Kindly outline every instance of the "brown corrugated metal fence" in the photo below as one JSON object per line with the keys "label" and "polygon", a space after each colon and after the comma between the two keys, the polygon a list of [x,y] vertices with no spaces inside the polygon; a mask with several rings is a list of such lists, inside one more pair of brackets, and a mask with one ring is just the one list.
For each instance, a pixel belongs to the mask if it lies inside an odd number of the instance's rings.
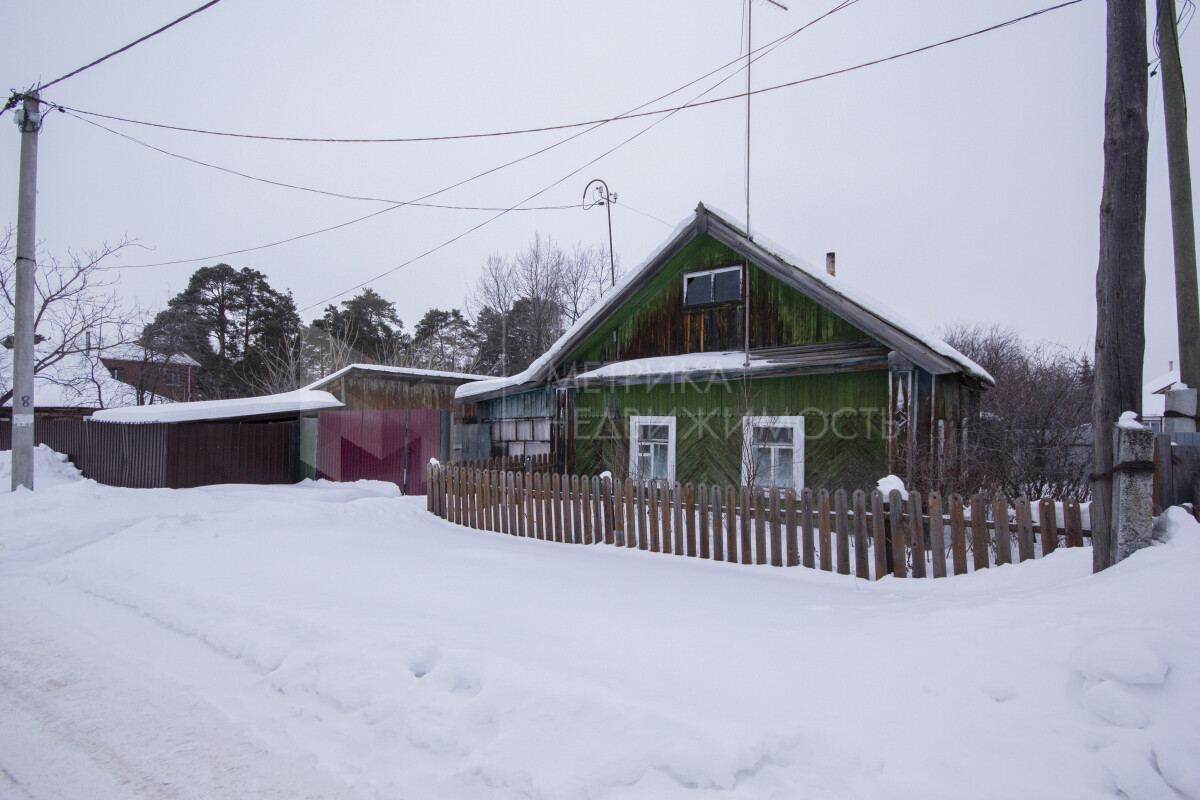
{"label": "brown corrugated metal fence", "polygon": [[[269,423],[167,423],[133,424],[80,421],[36,421],[34,441],[68,455],[85,476],[108,485],[135,488],[182,488],[223,483],[273,484],[299,481],[299,426],[298,422]],[[11,449],[11,421],[0,421],[0,449]]]}

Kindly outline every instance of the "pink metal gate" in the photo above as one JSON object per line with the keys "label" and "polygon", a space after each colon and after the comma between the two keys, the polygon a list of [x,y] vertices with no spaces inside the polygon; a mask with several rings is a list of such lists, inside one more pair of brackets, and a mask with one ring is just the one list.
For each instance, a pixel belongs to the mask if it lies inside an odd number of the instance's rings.
{"label": "pink metal gate", "polygon": [[423,494],[427,492],[425,466],[431,458],[440,458],[442,413],[439,409],[407,409],[375,411],[326,411],[319,414],[317,471],[319,478],[337,481],[351,481],[365,479],[389,481],[398,485],[405,494]]}

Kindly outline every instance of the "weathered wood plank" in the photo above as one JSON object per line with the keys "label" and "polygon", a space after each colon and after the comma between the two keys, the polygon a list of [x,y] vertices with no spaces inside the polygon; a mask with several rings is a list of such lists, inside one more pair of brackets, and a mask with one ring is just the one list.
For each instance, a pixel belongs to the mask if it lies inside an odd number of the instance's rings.
{"label": "weathered wood plank", "polygon": [[739,514],[741,525],[741,564],[753,564],[753,548],[751,532],[752,518],[752,493],[748,487],[741,487]]}
{"label": "weathered wood plank", "polygon": [[1042,551],[1044,557],[1058,548],[1057,513],[1055,503],[1051,498],[1046,497],[1039,500],[1039,527],[1042,538]]}
{"label": "weathered wood plank", "polygon": [[772,566],[781,567],[784,565],[782,547],[782,521],[780,517],[780,489],[776,487],[770,491],[770,510],[769,514],[770,530],[770,562]]}
{"label": "weathered wood plank", "polygon": [[889,493],[889,517],[891,525],[891,535],[893,563],[892,575],[899,578],[907,577],[907,551],[906,542],[908,538],[904,510],[904,503],[900,490],[894,489]]}
{"label": "weathered wood plank", "polygon": [[709,507],[711,516],[712,560],[725,561],[724,534],[724,528],[722,514],[723,490],[718,484],[710,488],[710,500]]}
{"label": "weathered wood plank", "polygon": [[874,554],[875,577],[876,581],[889,574],[886,557],[887,549],[886,540],[887,532],[885,522],[884,502],[882,492],[877,489],[871,492],[873,546]]}
{"label": "weathered wood plank", "polygon": [[1066,534],[1066,542],[1068,547],[1083,547],[1082,522],[1081,506],[1077,500],[1068,500],[1064,506],[1064,511]]}
{"label": "weathered wood plank", "polygon": [[[611,518],[608,512],[611,506],[611,495],[606,489],[606,481],[594,475],[591,480],[591,492],[593,516],[594,542],[598,544],[606,541],[606,528],[608,532],[608,537],[611,538]],[[611,544],[611,540],[606,542]]]}
{"label": "weathered wood plank", "polygon": [[832,536],[832,529],[830,506],[830,496],[827,489],[821,488],[818,493],[818,510],[819,550],[818,554],[821,571],[832,571],[833,567]]}
{"label": "weathered wood plank", "polygon": [[926,562],[925,535],[923,523],[923,507],[922,494],[915,490],[909,493],[909,508],[912,555],[912,578],[926,578]]}
{"label": "weathered wood plank", "polygon": [[1009,525],[1007,500],[1003,495],[997,494],[993,500],[993,516],[994,538],[996,550],[996,565],[1012,564],[1011,543],[1011,534]]}
{"label": "weathered wood plank", "polygon": [[655,480],[647,481],[647,487],[649,495],[649,502],[648,515],[650,547],[650,552],[661,552],[662,547],[660,535],[661,525],[661,514],[659,506],[660,489],[659,482]]}
{"label": "weathered wood plank", "polygon": [[705,559],[711,558],[711,548],[709,536],[710,532],[709,497],[709,490],[706,484],[701,483],[696,490],[699,501],[699,528],[698,532],[699,546],[699,557]]}
{"label": "weathered wood plank", "polygon": [[755,563],[764,566],[767,562],[767,527],[765,519],[769,502],[767,492],[762,489],[752,491],[752,498],[755,508]]}
{"label": "weathered wood plank", "polygon": [[852,495],[852,505],[854,514],[853,535],[855,554],[855,573],[856,577],[869,580],[870,576],[868,527],[866,505],[866,493],[862,490],[855,490]]}
{"label": "weathered wood plank", "polygon": [[803,565],[809,568],[816,568],[816,560],[813,518],[813,497],[811,489],[806,488],[801,491],[801,516]]}
{"label": "weathered wood plank", "polygon": [[509,526],[509,533],[514,536],[518,535],[518,516],[519,510],[517,502],[515,473],[510,470],[507,474],[507,485],[506,500],[508,504],[510,521]]}
{"label": "weathered wood plank", "polygon": [[551,474],[551,496],[550,501],[553,517],[553,541],[558,542],[563,542],[563,517],[562,512],[561,489],[562,477],[557,473]]}
{"label": "weathered wood plank", "polygon": [[582,523],[582,543],[586,545],[593,545],[593,531],[594,513],[591,500],[591,478],[584,475],[580,480],[580,500]]}
{"label": "weathered wood plank", "polygon": [[930,527],[929,531],[930,545],[932,560],[932,575],[934,579],[947,577],[945,527],[942,506],[942,498],[939,492],[931,492],[928,498]]}
{"label": "weathered wood plank", "polygon": [[799,565],[800,561],[799,545],[797,527],[797,492],[793,489],[789,489],[784,493],[785,515],[786,565],[790,567]]}
{"label": "weathered wood plank", "polygon": [[646,480],[640,480],[636,482],[637,506],[637,516],[638,548],[649,551],[649,533],[648,529],[649,519],[649,488]]}
{"label": "weathered wood plank", "polygon": [[836,543],[837,561],[836,570],[839,574],[850,575],[850,535],[849,502],[848,494],[844,488],[838,488],[834,494],[834,502],[836,514]]}
{"label": "weathered wood plank", "polygon": [[[695,489],[689,482],[684,488],[683,503],[683,509],[685,525],[686,555],[690,557],[698,556],[696,529],[696,512]],[[705,495],[703,483],[700,488],[701,496]]]}
{"label": "weathered wood plank", "polygon": [[726,561],[733,563],[738,563],[738,540],[737,529],[738,525],[737,498],[734,487],[728,485],[725,490],[726,556]]}
{"label": "weathered wood plank", "polygon": [[671,489],[672,501],[672,525],[674,545],[672,552],[677,555],[685,556],[685,549],[683,523],[683,489],[677,481]]}
{"label": "weathered wood plank", "polygon": [[1028,498],[1020,497],[1015,502],[1016,521],[1017,529],[1018,558],[1021,562],[1034,558],[1034,545],[1032,527],[1032,515]]}
{"label": "weathered wood plank", "polygon": [[948,499],[949,504],[951,535],[951,543],[953,570],[955,575],[966,574],[968,570],[966,551],[966,535],[965,508],[963,498],[956,494],[951,494]]}
{"label": "weathered wood plank", "polygon": [[989,538],[987,522],[987,500],[982,494],[976,494],[971,497],[971,507],[972,515],[971,519],[973,563],[975,570],[989,568],[990,564],[989,551]]}

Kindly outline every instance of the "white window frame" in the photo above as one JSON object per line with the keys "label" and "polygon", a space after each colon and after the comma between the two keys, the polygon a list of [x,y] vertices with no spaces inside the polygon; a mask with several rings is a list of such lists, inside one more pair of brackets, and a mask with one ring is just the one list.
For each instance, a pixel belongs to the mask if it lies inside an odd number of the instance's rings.
{"label": "white window frame", "polygon": [[705,275],[714,275],[718,273],[737,270],[739,277],[739,298],[735,301],[719,301],[723,302],[740,302],[744,297],[744,272],[743,265],[727,265],[727,266],[710,269],[687,272],[682,275],[682,283],[684,308],[696,308],[708,305],[713,305],[718,301],[710,300],[705,303],[699,303],[691,305],[687,305],[687,284],[689,279]]}
{"label": "white window frame", "polygon": [[804,487],[804,434],[805,428],[803,416],[760,416],[743,416],[743,439],[741,481],[744,486],[749,485],[750,473],[750,466],[753,462],[753,430],[754,426],[777,427],[790,427],[793,432],[793,488],[799,493]]}
{"label": "white window frame", "polygon": [[676,441],[676,416],[630,416],[630,439],[629,478],[638,479],[637,471],[637,456],[640,443],[639,438],[640,425],[666,425],[668,429],[668,449],[667,466],[668,470],[667,481],[671,483],[675,482]]}

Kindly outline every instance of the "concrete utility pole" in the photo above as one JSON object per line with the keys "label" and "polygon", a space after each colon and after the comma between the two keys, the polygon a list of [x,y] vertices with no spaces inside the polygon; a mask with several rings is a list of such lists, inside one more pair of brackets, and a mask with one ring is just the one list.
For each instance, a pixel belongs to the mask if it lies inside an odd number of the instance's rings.
{"label": "concrete utility pole", "polygon": [[32,91],[24,97],[22,107],[16,117],[22,136],[21,144],[15,272],[16,278],[12,420],[12,490],[22,487],[34,489],[33,450],[34,444],[34,292],[36,273],[36,180],[38,133],[42,122],[37,93]]}
{"label": "concrete utility pole", "polygon": [[1200,293],[1197,286],[1197,265],[1189,150],[1187,138],[1187,115],[1185,91],[1178,42],[1176,0],[1158,0],[1158,36],[1160,47],[1168,158],[1174,250],[1181,381],[1193,389],[1200,388]]}

